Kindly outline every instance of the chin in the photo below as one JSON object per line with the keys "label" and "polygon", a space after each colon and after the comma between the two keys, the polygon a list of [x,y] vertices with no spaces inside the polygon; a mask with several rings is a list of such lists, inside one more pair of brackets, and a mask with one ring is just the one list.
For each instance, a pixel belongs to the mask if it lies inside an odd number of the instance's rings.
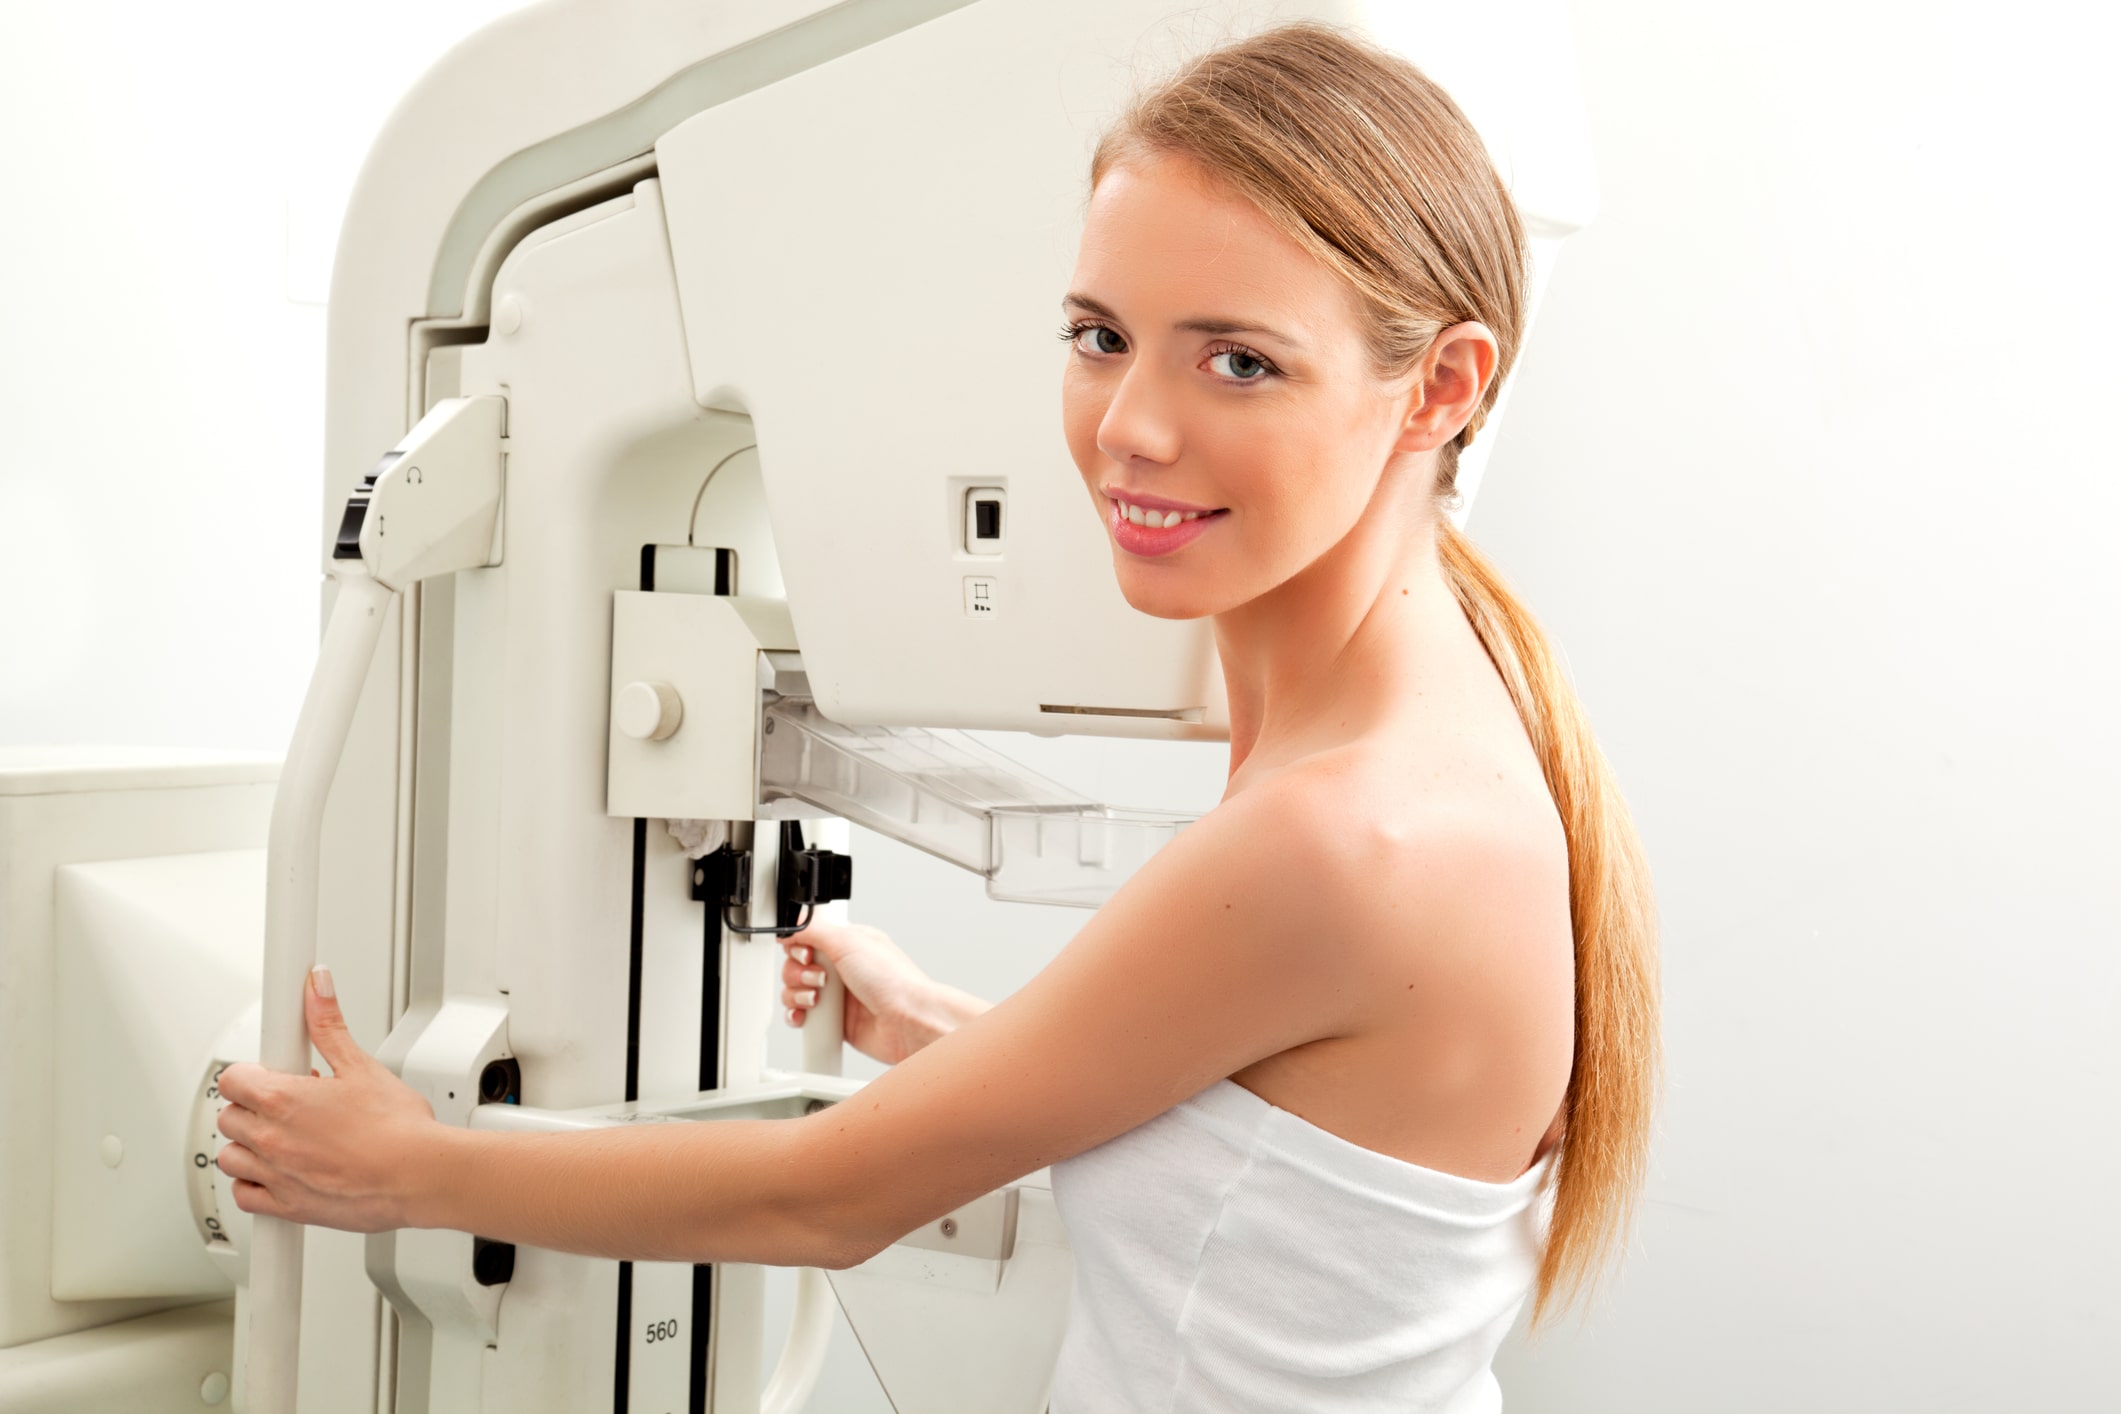
{"label": "chin", "polygon": [[1187,620],[1209,617],[1227,607],[1192,576],[1170,572],[1162,566],[1152,572],[1121,562],[1124,552],[1115,550],[1115,572],[1120,591],[1131,607],[1149,616],[1172,620]]}

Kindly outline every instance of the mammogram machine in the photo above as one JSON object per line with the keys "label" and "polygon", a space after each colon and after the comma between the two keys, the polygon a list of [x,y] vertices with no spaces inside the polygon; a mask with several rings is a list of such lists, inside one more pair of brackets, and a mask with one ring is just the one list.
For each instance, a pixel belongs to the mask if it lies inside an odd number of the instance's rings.
{"label": "mammogram machine", "polygon": [[[1208,740],[1225,733],[1218,671],[1207,629],[1130,611],[1058,428],[1055,328],[1081,222],[1091,144],[1132,93],[1187,54],[1304,15],[1365,28],[1440,79],[1480,125],[1528,221],[1541,271],[1592,205],[1587,148],[1560,7],[1220,0],[582,0],[521,11],[455,48],[400,104],[363,167],[340,240],[329,314],[324,635],[314,679],[286,761],[15,752],[0,767],[0,1410],[181,1410],[226,1403],[267,1414],[788,1412],[804,1407],[839,1307],[898,1410],[1037,1414],[1069,1309],[1070,1253],[1042,1174],[1026,1175],[846,1272],[803,1272],[784,1348],[764,1349],[760,1267],[612,1263],[421,1230],[367,1238],[245,1218],[214,1164],[217,1072],[240,1057],[303,1070],[302,973],[328,960],[354,1032],[456,1124],[521,1130],[799,1115],[843,1100],[836,984],[807,1021],[801,1072],[767,1068],[783,931],[849,895],[851,822],[965,866],[997,897],[1095,906],[1184,820],[1090,800],[1010,763],[963,728]],[[1470,452],[1460,480],[1470,496],[1493,436]]]}

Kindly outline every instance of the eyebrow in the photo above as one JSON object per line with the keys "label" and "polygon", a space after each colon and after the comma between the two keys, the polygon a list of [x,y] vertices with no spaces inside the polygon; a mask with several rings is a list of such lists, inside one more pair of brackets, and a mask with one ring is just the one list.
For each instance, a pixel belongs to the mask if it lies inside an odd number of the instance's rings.
{"label": "eyebrow", "polygon": [[[1222,336],[1241,334],[1264,334],[1300,351],[1304,347],[1301,342],[1271,327],[1224,319],[1195,318],[1178,322],[1173,329]],[[1063,307],[1076,306],[1102,317],[1119,322],[1119,315],[1100,302],[1081,293],[1069,293],[1062,302]]]}

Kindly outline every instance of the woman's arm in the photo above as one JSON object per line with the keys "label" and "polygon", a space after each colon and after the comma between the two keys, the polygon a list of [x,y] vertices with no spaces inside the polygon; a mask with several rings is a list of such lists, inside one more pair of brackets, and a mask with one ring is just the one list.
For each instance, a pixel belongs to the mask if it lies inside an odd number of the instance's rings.
{"label": "woman's arm", "polygon": [[861,924],[820,920],[780,941],[786,953],[781,999],[789,1024],[801,1027],[825,982],[827,966],[843,982],[846,992],[843,1039],[863,1054],[893,1065],[991,1007],[987,1002],[929,977],[881,930]]}
{"label": "woman's arm", "polygon": [[[371,1232],[405,1227],[454,1229],[551,1250],[632,1260],[845,1267],[870,1255],[849,1241],[849,1223],[836,1218],[831,1171],[816,1162],[812,1130],[831,1112],[790,1120],[644,1121],[625,1126],[558,1134],[489,1132],[439,1124],[426,1101],[352,1040],[326,970],[320,968],[311,977],[304,997],[309,1034],[333,1074],[328,1078],[285,1076],[245,1063],[222,1072],[221,1167],[234,1178],[239,1207],[305,1223]],[[953,988],[937,988],[920,1012],[938,1036],[989,1005]]]}
{"label": "woman's arm", "polygon": [[[563,1135],[509,1134],[453,1130],[457,1143],[440,1159],[451,1171],[420,1181],[415,1191],[432,1195],[427,1212],[416,1200],[409,1226],[472,1229],[492,1239],[634,1260],[729,1261],[841,1269],[871,1255],[862,1245],[847,1246],[827,1196],[796,1178],[777,1192],[760,1192],[745,1176],[791,1166],[805,1147],[801,1126],[826,1119],[823,1114],[801,1120],[704,1122],[715,1132],[697,1137],[685,1133],[705,1126],[672,1122]],[[925,986],[895,1014],[913,1053],[991,1009],[993,1004],[947,984],[924,978]],[[509,1182],[527,1183],[531,1200],[517,1214],[526,1226],[522,1234],[480,1228],[481,1206],[467,1197]],[[629,1174],[635,1186],[630,1202],[581,1204],[575,1198],[617,1174]],[[791,940],[799,947],[821,948],[817,928]]]}
{"label": "woman's arm", "polygon": [[455,1129],[431,1154],[436,1167],[407,1190],[406,1225],[474,1231],[483,1237],[587,1255],[642,1261],[735,1262],[841,1269],[871,1256],[835,1216],[822,1175],[806,1166],[800,1131],[821,1115],[787,1120],[667,1121],[561,1134],[503,1133]]}
{"label": "woman's arm", "polygon": [[660,1122],[557,1136],[445,1129],[312,998],[312,1032],[336,1075],[321,1081],[237,1066],[225,1073],[222,1166],[236,1176],[239,1206],[307,1222],[372,1231],[397,1225],[441,1225],[546,1248],[622,1258],[848,1266],[983,1193],[1128,1130],[1260,1058],[1358,1028],[1384,1005],[1429,1004],[1421,968],[1429,917],[1464,917],[1461,862],[1400,831],[1388,840],[1347,828],[1341,789],[1265,783],[1228,802],[1169,843],[1034,979],[829,1109],[794,1121]]}

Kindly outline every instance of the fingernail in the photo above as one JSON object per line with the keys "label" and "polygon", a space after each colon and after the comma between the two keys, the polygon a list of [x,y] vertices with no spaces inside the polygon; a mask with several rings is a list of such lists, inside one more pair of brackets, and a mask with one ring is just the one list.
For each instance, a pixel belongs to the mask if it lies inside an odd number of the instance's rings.
{"label": "fingernail", "polygon": [[804,973],[802,979],[808,985],[820,987],[826,982],[825,973],[821,970],[811,970]]}
{"label": "fingernail", "polygon": [[788,1024],[792,1027],[800,1025],[797,1020],[796,1013],[793,1009],[789,1009],[786,1013],[786,1019]]}
{"label": "fingernail", "polygon": [[799,962],[806,965],[812,961],[812,951],[808,946],[796,948]]}
{"label": "fingernail", "polygon": [[815,991],[806,991],[798,995],[802,1006],[806,1008],[815,1006],[817,998]]}
{"label": "fingernail", "polygon": [[328,967],[320,963],[313,967],[311,974],[315,991],[320,998],[335,999],[335,989],[332,975]]}

